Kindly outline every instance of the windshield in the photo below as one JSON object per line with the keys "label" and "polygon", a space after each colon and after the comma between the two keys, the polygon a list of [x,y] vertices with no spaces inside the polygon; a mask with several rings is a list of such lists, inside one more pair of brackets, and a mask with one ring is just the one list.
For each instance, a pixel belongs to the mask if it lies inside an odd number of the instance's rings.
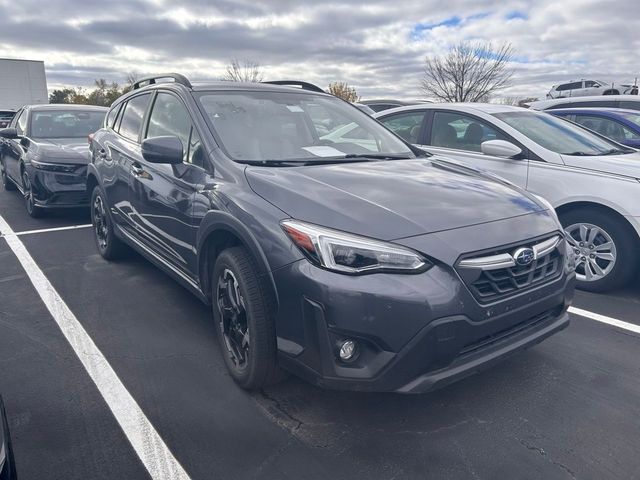
{"label": "windshield", "polygon": [[33,111],[31,121],[31,137],[48,139],[55,138],[86,138],[89,134],[98,130],[101,126],[105,117],[106,111],[87,110],[75,110],[51,110]]}
{"label": "windshield", "polygon": [[368,115],[341,100],[334,97],[293,92],[240,91],[236,92],[204,93],[199,96],[199,101],[211,126],[222,142],[222,147],[230,157],[238,161],[271,162],[301,161],[308,162],[331,159],[338,160],[352,158],[415,158],[409,147]]}
{"label": "windshield", "polygon": [[528,111],[522,112],[499,113],[494,115],[539,145],[554,152],[565,155],[589,156],[604,155],[615,153],[630,153],[634,151],[625,148],[619,144],[609,141],[586,130],[570,122],[553,116],[549,114]]}

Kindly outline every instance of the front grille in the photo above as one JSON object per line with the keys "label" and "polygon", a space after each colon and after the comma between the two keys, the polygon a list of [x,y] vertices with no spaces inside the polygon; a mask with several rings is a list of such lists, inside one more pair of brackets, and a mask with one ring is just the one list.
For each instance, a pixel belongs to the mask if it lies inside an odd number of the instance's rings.
{"label": "front grille", "polygon": [[[518,265],[495,269],[469,269],[458,266],[459,273],[476,299],[483,304],[493,302],[552,281],[562,274],[563,258],[559,248],[556,248],[544,255],[537,258],[529,265],[523,266]],[[516,245],[497,250],[490,253],[495,254],[513,253],[517,247],[528,246],[541,240],[536,240],[527,245]]]}

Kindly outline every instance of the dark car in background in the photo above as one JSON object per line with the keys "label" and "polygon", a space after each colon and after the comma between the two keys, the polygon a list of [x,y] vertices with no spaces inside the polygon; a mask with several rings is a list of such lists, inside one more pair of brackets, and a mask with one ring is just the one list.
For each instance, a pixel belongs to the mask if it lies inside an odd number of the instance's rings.
{"label": "dark car in background", "polygon": [[570,120],[611,139],[621,144],[635,148],[640,148],[640,111],[624,109],[602,108],[570,108],[565,109],[554,109],[547,111],[556,116]]}
{"label": "dark car in background", "polygon": [[88,136],[101,127],[108,109],[103,107],[80,105],[51,105],[25,106],[17,112],[8,128],[0,130],[0,170],[3,186],[8,190],[18,189],[24,197],[27,211],[32,217],[40,217],[46,209],[88,206],[89,201],[86,189],[86,177],[88,158]]}
{"label": "dark car in background", "polygon": [[15,114],[15,111],[11,110],[0,110],[0,128],[4,128],[8,127]]}
{"label": "dark car in background", "polygon": [[12,447],[4,405],[1,395],[0,398],[0,480],[16,480],[16,470]]}
{"label": "dark car in background", "polygon": [[[278,378],[281,367],[323,387],[373,391],[423,392],[456,381],[540,341],[566,327],[576,277],[559,221],[547,203],[500,179],[426,153],[406,143],[369,116],[340,99],[324,93],[271,84],[226,82],[194,84],[180,74],[162,76],[175,81],[158,83],[159,77],[138,81],[131,92],[115,101],[102,128],[93,135],[88,176],[94,234],[98,250],[105,259],[117,258],[125,243],[155,263],[212,308],[223,358],[233,379],[243,388],[256,389]],[[333,133],[349,130],[348,139]]]}

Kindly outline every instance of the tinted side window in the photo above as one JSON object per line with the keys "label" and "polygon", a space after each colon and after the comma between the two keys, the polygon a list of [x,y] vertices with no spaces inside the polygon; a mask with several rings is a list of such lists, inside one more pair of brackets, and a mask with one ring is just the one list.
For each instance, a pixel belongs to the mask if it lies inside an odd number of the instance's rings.
{"label": "tinted side window", "polygon": [[115,119],[122,105],[120,104],[110,110],[106,116],[104,126],[107,128],[112,128],[114,124]]}
{"label": "tinted side window", "polygon": [[595,81],[585,81],[585,87],[593,87],[597,85]]}
{"label": "tinted side window", "polygon": [[149,122],[145,138],[161,136],[176,136],[181,140],[183,147],[183,161],[205,168],[206,168],[205,156],[199,135],[192,124],[191,118],[184,104],[174,95],[162,92],[157,95],[149,118]]}
{"label": "tinted side window", "polygon": [[187,157],[190,135],[192,125],[190,117],[186,108],[178,98],[173,95],[166,93],[159,93],[156,98],[149,119],[149,123],[145,137],[146,138],[161,136],[176,136],[182,141],[184,161]]}
{"label": "tinted side window", "polygon": [[27,111],[22,111],[16,122],[16,128],[18,132],[19,135],[24,135],[27,125],[27,118],[28,114]]}
{"label": "tinted side window", "polygon": [[620,108],[638,110],[640,110],[640,102],[630,101],[624,101],[624,100],[619,102]]}
{"label": "tinted side window", "polygon": [[142,123],[143,118],[150,98],[150,94],[142,94],[144,95],[136,96],[128,101],[124,108],[118,131],[124,137],[137,142]]}
{"label": "tinted side window", "polygon": [[582,82],[573,82],[568,85],[567,89],[570,90],[578,89],[582,88]]}
{"label": "tinted side window", "polygon": [[479,152],[481,152],[481,144],[486,141],[495,139],[508,140],[505,136],[483,121],[463,114],[443,112],[436,112],[434,116],[431,141],[431,145],[437,146]]}
{"label": "tinted side window", "polygon": [[414,144],[419,143],[419,137],[425,113],[423,112],[408,112],[392,115],[380,120],[381,123],[408,142]]}
{"label": "tinted side window", "polygon": [[563,91],[568,89],[570,84],[560,84],[562,85],[558,85],[558,88],[557,86],[556,91]]}
{"label": "tinted side window", "polygon": [[623,142],[626,140],[637,140],[640,136],[628,128],[624,125],[609,118],[597,117],[586,115],[576,115],[576,122],[607,137],[619,142]]}

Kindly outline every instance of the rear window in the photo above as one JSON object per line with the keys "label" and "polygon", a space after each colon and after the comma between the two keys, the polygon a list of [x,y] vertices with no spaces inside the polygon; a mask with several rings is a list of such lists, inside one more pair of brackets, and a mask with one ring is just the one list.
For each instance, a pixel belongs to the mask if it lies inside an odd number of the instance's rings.
{"label": "rear window", "polygon": [[85,137],[99,129],[103,122],[105,115],[105,111],[85,110],[51,110],[33,111],[31,118],[31,137],[36,138],[81,138]]}

